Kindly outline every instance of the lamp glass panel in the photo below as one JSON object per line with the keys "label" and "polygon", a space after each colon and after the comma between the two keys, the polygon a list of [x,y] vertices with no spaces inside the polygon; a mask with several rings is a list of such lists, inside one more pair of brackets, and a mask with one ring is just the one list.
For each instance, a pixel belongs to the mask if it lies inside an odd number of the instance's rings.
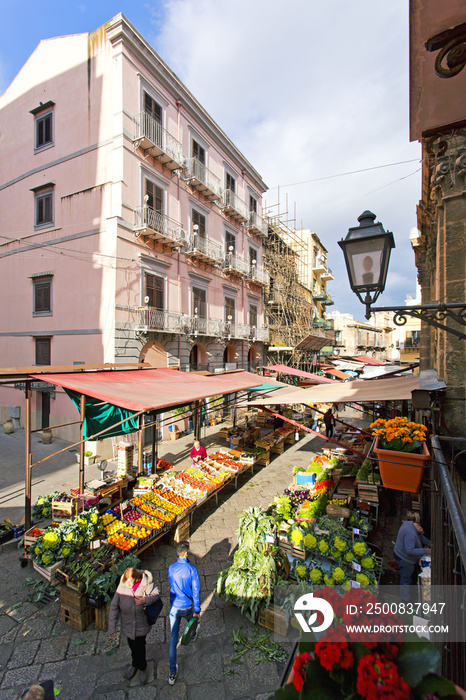
{"label": "lamp glass panel", "polygon": [[372,238],[350,241],[346,243],[346,251],[351,278],[353,287],[376,287],[383,283],[382,276],[383,268],[384,238]]}

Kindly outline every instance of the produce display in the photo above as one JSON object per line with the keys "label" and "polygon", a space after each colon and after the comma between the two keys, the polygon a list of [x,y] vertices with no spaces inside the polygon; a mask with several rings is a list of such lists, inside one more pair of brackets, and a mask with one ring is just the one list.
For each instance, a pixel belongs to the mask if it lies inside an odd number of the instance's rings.
{"label": "produce display", "polygon": [[52,502],[59,494],[58,492],[52,492],[51,494],[44,496],[38,497],[32,507],[32,516],[35,520],[47,518],[51,518]]}
{"label": "produce display", "polygon": [[132,537],[129,537],[122,533],[117,532],[108,538],[108,542],[113,545],[119,549],[124,551],[128,551],[134,548],[137,544],[137,540]]}
{"label": "produce display", "polygon": [[49,566],[60,560],[65,559],[97,537],[103,530],[102,520],[96,508],[92,508],[82,513],[74,520],[65,520],[56,528],[48,527],[37,540],[31,551],[32,559],[40,566]]}

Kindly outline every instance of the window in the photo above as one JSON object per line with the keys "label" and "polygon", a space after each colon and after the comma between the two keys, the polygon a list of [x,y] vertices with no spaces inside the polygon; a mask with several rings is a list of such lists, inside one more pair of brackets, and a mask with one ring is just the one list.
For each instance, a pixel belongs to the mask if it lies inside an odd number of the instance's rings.
{"label": "window", "polygon": [[249,258],[250,272],[252,273],[256,271],[257,269],[257,264],[258,256],[257,251],[254,247],[249,247]]}
{"label": "window", "polygon": [[35,117],[35,150],[37,151],[42,150],[53,145],[53,110],[51,110]]}
{"label": "window", "polygon": [[41,190],[35,193],[35,228],[47,227],[53,225],[54,221],[53,202],[53,189],[49,189],[47,190]]}
{"label": "window", "polygon": [[336,332],[335,330],[335,341],[337,344],[341,343],[342,339],[342,332],[341,330],[337,330]]}
{"label": "window", "polygon": [[256,305],[250,305],[249,308],[249,325],[252,327],[257,328],[258,313]]}
{"label": "window", "polygon": [[207,290],[193,287],[193,292],[193,306],[192,306],[194,314],[201,318],[206,318],[206,291]]}
{"label": "window", "polygon": [[192,157],[202,164],[205,165],[205,150],[198,142],[193,139],[192,140]]}
{"label": "window", "polygon": [[234,323],[235,321],[235,299],[231,298],[225,297],[225,322],[229,322]]}
{"label": "window", "polygon": [[33,315],[35,316],[52,315],[52,277],[33,279]]}
{"label": "window", "polygon": [[144,109],[145,113],[153,118],[158,124],[162,125],[162,107],[146,92],[144,92]]}
{"label": "window", "polygon": [[257,213],[257,201],[251,194],[249,197],[249,212],[254,214]]}
{"label": "window", "polygon": [[[226,252],[228,253],[232,253],[234,256],[236,249],[236,236],[228,231],[227,230],[225,240],[226,248]],[[232,250],[229,249],[232,248]]]}
{"label": "window", "polygon": [[163,232],[163,199],[164,193],[162,189],[149,179],[145,178],[144,190],[145,192],[144,200],[145,204],[144,213],[145,223],[153,230]]}
{"label": "window", "polygon": [[[192,219],[193,233],[197,233],[198,236],[205,238],[206,232],[206,217],[202,214],[196,210],[192,210]],[[198,226],[197,230],[196,231],[195,226]]]}
{"label": "window", "polygon": [[51,337],[46,338],[35,338],[35,365],[51,365]]}
{"label": "window", "polygon": [[164,310],[164,279],[153,274],[145,273],[145,296],[148,297],[148,306],[155,308],[159,310]]}
{"label": "window", "polygon": [[229,190],[234,193],[235,191],[235,178],[227,172],[226,175],[226,189]]}

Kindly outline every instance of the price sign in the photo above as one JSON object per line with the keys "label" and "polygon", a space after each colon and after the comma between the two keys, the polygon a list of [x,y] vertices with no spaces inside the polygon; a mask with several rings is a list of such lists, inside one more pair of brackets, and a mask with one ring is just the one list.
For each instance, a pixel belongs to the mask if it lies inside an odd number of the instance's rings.
{"label": "price sign", "polygon": [[355,562],[352,562],[352,568],[358,572],[361,572],[361,565]]}
{"label": "price sign", "polygon": [[351,581],[351,587],[354,588],[360,588],[361,586],[361,584],[359,582],[355,581]]}
{"label": "price sign", "polygon": [[358,528],[353,528],[353,534],[358,535],[360,534],[360,529]]}

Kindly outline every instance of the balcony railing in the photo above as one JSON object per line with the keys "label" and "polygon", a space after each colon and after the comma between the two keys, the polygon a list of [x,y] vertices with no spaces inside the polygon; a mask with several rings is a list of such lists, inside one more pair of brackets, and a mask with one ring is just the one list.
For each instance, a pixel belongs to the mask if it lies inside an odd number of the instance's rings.
{"label": "balcony railing", "polygon": [[193,258],[197,258],[206,262],[210,262],[214,264],[219,264],[223,262],[224,258],[224,252],[223,247],[197,234],[192,234],[191,238],[185,253]]}
{"label": "balcony railing", "polygon": [[222,198],[222,188],[220,179],[215,175],[202,163],[196,158],[191,158],[186,160],[187,176],[190,186],[198,191],[207,198],[213,200],[217,200]]}
{"label": "balcony railing", "polygon": [[242,276],[248,276],[250,271],[250,267],[249,262],[238,256],[234,251],[230,253],[224,253],[224,262],[223,266],[225,271],[232,274],[236,274]]}
{"label": "balcony railing", "polygon": [[263,286],[267,286],[269,283],[269,273],[261,267],[255,265],[250,267],[249,280],[259,285]]}
{"label": "balcony railing", "polygon": [[177,222],[147,206],[147,204],[134,209],[134,231],[136,236],[143,235],[152,237],[157,240],[162,240],[163,242],[173,246],[184,246],[188,245],[188,235],[179,222]]}
{"label": "balcony railing", "polygon": [[327,271],[327,263],[324,257],[318,256],[314,262],[312,267],[313,271],[319,274]]}
{"label": "balcony railing", "polygon": [[224,211],[233,218],[245,222],[249,220],[249,212],[246,203],[239,198],[236,193],[231,190],[225,189],[223,194],[223,201]]}
{"label": "balcony railing", "polygon": [[184,314],[182,324],[184,333],[195,336],[199,335],[220,337],[222,334],[222,321],[214,319],[200,317],[196,315],[190,316]]}
{"label": "balcony railing", "polygon": [[333,322],[320,319],[319,319],[312,322],[312,327],[315,328],[319,328],[328,330],[332,329],[332,323]]}
{"label": "balcony railing", "polygon": [[327,306],[334,305],[334,301],[333,300],[330,296],[326,294],[324,299],[322,301],[322,305]]}
{"label": "balcony railing", "polygon": [[261,237],[266,238],[268,235],[268,226],[267,222],[254,211],[249,211],[249,220],[247,228],[252,233]]}
{"label": "balcony railing", "polygon": [[155,331],[171,333],[181,333],[183,330],[183,322],[184,314],[169,312],[161,309],[157,309],[153,307],[146,306],[137,308],[137,321],[135,325],[135,330],[144,331]]}
{"label": "balcony railing", "polygon": [[409,338],[405,338],[404,348],[419,348],[420,346],[420,340],[418,339]]}
{"label": "balcony railing", "polygon": [[326,300],[327,296],[326,292],[321,290],[315,290],[312,292],[312,296],[315,301],[320,301],[322,302]]}
{"label": "balcony railing", "polygon": [[150,115],[143,111],[133,117],[134,129],[134,135],[133,140],[135,144],[150,152],[160,162],[169,169],[174,170],[183,168],[184,160],[181,143]]}
{"label": "balcony railing", "polygon": [[324,281],[329,281],[334,279],[334,277],[330,268],[328,268],[322,272],[321,275],[321,280]]}

